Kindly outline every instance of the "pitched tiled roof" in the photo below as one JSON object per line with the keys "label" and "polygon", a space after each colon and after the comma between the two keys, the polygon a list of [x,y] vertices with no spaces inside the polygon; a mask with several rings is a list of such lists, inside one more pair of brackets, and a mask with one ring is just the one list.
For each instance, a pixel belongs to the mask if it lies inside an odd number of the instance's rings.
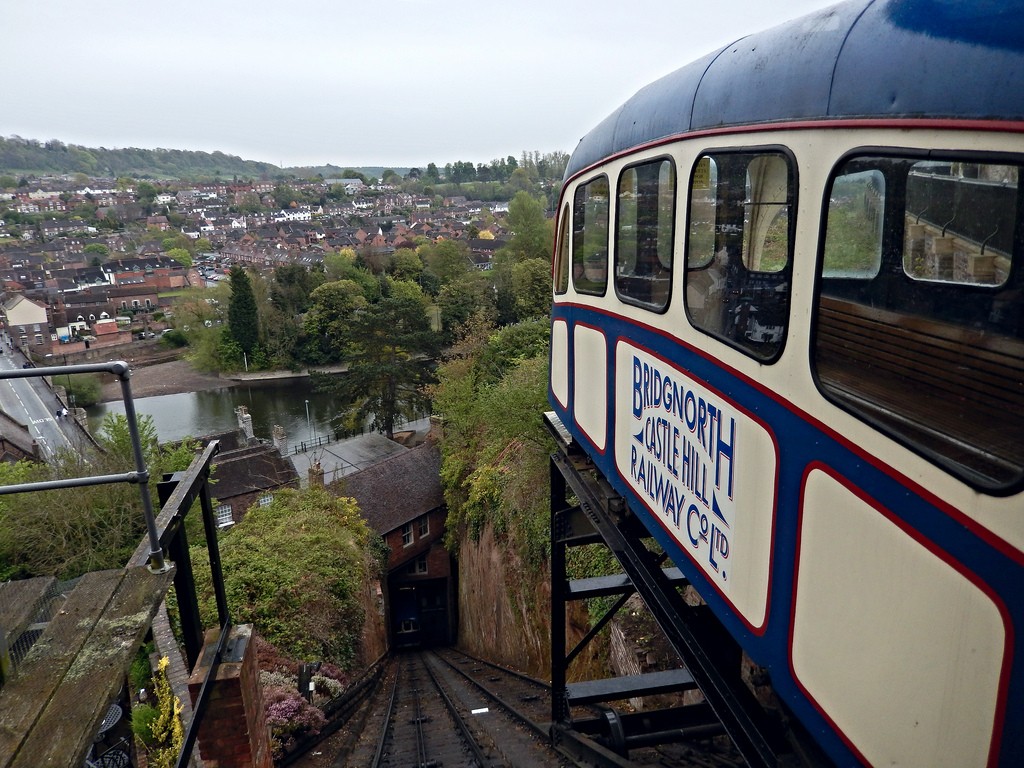
{"label": "pitched tiled roof", "polygon": [[274,490],[283,486],[298,487],[298,475],[291,460],[281,456],[277,449],[271,446],[261,445],[220,454],[214,463],[212,495],[222,502],[244,494],[262,490]]}
{"label": "pitched tiled roof", "polygon": [[363,516],[375,531],[383,535],[418,517],[444,505],[444,500],[440,479],[441,455],[436,443],[429,441],[419,446],[395,455],[357,473],[330,484],[330,490],[336,495],[355,498]]}
{"label": "pitched tiled roof", "polygon": [[[37,448],[27,426],[19,422],[4,412],[0,410],[0,442],[9,443],[26,456],[32,457],[37,455]],[[6,445],[0,445],[0,454],[6,460],[9,456],[12,462],[24,457],[9,452]]]}

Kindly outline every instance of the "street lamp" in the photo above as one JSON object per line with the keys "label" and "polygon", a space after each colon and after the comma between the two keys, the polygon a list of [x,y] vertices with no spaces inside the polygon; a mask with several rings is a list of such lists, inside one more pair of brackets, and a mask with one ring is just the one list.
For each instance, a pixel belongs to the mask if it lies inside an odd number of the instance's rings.
{"label": "street lamp", "polygon": [[309,410],[309,401],[307,398],[305,401],[305,405],[307,421],[307,426],[309,433],[310,440],[312,441],[313,435],[311,425]]}

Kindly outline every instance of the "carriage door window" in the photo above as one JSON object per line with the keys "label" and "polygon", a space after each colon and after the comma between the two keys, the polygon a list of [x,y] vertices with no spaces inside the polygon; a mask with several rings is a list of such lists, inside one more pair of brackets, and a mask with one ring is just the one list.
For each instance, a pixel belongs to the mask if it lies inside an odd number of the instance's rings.
{"label": "carriage door window", "polygon": [[601,176],[577,188],[574,196],[573,213],[573,234],[572,251],[573,283],[577,292],[597,295],[604,295],[607,286],[608,254],[609,184],[607,177]]}
{"label": "carriage door window", "polygon": [[835,171],[827,199],[828,214],[822,251],[812,362],[820,389],[829,400],[978,489],[1001,492],[1024,481],[1024,302],[1021,276],[1021,169],[1019,165],[969,162],[965,157],[938,158],[934,152],[928,157],[870,155],[846,159]]}
{"label": "carriage door window", "polygon": [[615,285],[619,295],[625,301],[658,310],[664,309],[668,302],[672,266],[675,171],[671,161],[664,159],[628,168],[623,171],[618,183],[616,213],[617,218],[615,254]]}
{"label": "carriage door window", "polygon": [[850,169],[851,172],[835,177],[829,202],[828,224],[826,232],[824,266],[827,277],[872,278],[878,274],[881,265],[882,231],[885,191],[884,175],[877,169],[862,170]]}
{"label": "carriage door window", "polygon": [[790,161],[782,153],[722,153],[702,155],[693,169],[690,191],[685,297],[687,313],[694,326],[763,361],[773,361],[781,352],[788,320],[793,216],[793,173]]}
{"label": "carriage door window", "polygon": [[559,233],[555,251],[554,280],[554,290],[556,294],[564,294],[568,291],[569,259],[568,247],[569,235],[569,209],[567,205],[563,210],[559,227]]}

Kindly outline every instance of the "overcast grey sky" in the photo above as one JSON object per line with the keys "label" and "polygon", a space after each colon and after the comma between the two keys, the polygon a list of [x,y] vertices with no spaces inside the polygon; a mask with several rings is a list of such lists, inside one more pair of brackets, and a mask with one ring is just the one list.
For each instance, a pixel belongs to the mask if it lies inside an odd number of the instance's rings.
{"label": "overcast grey sky", "polygon": [[178,0],[172,4],[131,0],[6,0],[0,135],[110,148],[131,147],[216,151],[285,166],[316,165],[407,167],[462,161],[478,163],[527,151],[572,151],[580,137],[646,83],[738,37],[832,4],[833,0],[514,0],[502,3],[479,0]]}

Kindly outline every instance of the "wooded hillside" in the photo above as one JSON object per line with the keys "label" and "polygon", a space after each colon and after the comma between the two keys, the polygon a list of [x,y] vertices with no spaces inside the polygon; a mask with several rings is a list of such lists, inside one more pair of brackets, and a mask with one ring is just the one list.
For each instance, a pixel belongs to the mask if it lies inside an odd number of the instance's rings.
{"label": "wooded hillside", "polygon": [[184,150],[123,148],[119,149],[89,148],[53,140],[44,142],[12,136],[7,138],[0,137],[0,171],[15,175],[83,173],[91,177],[104,176],[135,176],[165,178],[230,177],[234,176],[259,177],[285,173],[282,169],[272,164],[246,160],[219,152],[210,153]]}

